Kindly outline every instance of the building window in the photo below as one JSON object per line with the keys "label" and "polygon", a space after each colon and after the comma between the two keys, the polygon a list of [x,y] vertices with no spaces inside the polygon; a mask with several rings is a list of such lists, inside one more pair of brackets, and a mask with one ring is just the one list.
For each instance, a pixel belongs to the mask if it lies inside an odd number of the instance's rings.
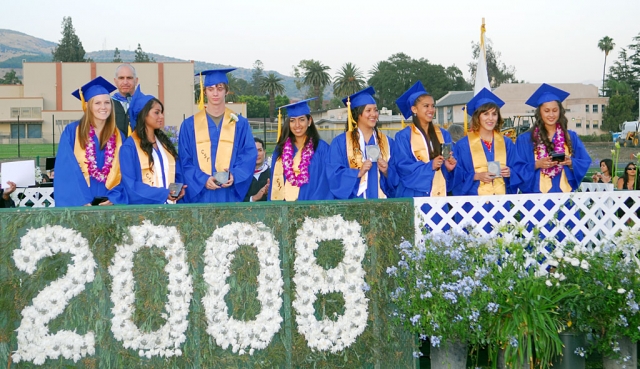
{"label": "building window", "polygon": [[581,122],[577,121],[579,122],[576,122],[576,128],[581,128],[582,126]]}
{"label": "building window", "polygon": [[41,124],[28,124],[27,126],[27,130],[28,138],[42,138],[42,128]]}
{"label": "building window", "polygon": [[452,122],[453,120],[453,107],[447,107],[447,122]]}
{"label": "building window", "polygon": [[601,105],[601,111],[604,115],[605,109],[605,105]]}
{"label": "building window", "polygon": [[597,120],[593,120],[592,122],[592,126],[594,129],[598,128],[599,124],[599,121]]}
{"label": "building window", "polygon": [[592,121],[588,120],[586,122],[586,128],[589,129],[590,127],[590,122]]}
{"label": "building window", "polygon": [[26,135],[25,125],[23,124],[20,125],[16,124],[12,124],[11,127],[11,138],[13,139],[17,139],[19,134],[19,138],[23,139],[26,138],[25,133]]}
{"label": "building window", "polygon": [[585,112],[588,113],[589,113],[589,105],[587,105],[589,104],[585,105]]}
{"label": "building window", "polygon": [[42,115],[41,112],[41,108],[39,107],[33,107],[32,110],[32,114],[31,112],[32,118],[37,119],[41,119]]}
{"label": "building window", "polygon": [[18,118],[18,117],[20,114],[20,108],[10,108],[10,117],[13,118]]}
{"label": "building window", "polygon": [[595,103],[592,107],[592,111],[593,113],[597,113],[598,111],[598,105],[596,104]]}

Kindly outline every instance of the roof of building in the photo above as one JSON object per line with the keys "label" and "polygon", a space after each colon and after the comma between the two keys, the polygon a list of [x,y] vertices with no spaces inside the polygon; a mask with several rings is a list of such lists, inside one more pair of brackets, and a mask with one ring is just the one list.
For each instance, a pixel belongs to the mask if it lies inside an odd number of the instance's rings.
{"label": "roof of building", "polygon": [[470,101],[473,97],[473,91],[450,91],[444,96],[436,102],[437,107],[448,106],[463,105]]}

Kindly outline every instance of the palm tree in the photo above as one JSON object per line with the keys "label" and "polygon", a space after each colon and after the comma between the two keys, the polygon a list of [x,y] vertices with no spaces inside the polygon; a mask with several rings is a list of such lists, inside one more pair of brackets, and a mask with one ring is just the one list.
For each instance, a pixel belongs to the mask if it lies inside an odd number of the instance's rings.
{"label": "palm tree", "polygon": [[344,65],[334,78],[333,83],[334,95],[340,97],[351,95],[358,91],[362,90],[365,86],[364,76],[359,69],[352,63],[349,62]]}
{"label": "palm tree", "polygon": [[605,82],[606,64],[606,60],[609,53],[615,46],[615,42],[614,44],[613,39],[608,36],[604,36],[598,43],[598,48],[605,53],[605,55],[603,72],[602,93],[604,97],[605,91],[604,92],[605,87]]}
{"label": "palm tree", "polygon": [[262,93],[267,93],[269,96],[269,106],[270,122],[274,122],[275,102],[275,96],[278,94],[284,94],[285,89],[283,84],[280,82],[283,80],[272,72],[265,77],[263,76],[259,86]]}
{"label": "palm tree", "polygon": [[[305,63],[303,67],[305,70],[303,82],[304,85],[312,87],[314,90],[314,96],[320,97],[321,94],[325,87],[331,83],[331,78],[327,71],[330,67],[323,65],[320,61],[311,60]],[[320,110],[320,105],[321,99],[317,99],[315,103],[315,110]]]}

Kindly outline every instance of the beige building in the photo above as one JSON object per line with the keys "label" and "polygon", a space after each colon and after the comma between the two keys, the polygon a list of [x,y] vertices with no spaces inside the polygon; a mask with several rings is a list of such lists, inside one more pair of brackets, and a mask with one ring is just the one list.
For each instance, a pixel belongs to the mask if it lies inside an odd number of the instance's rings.
{"label": "beige building", "polygon": [[[603,112],[608,103],[609,97],[600,97],[597,86],[574,83],[567,84],[554,84],[552,85],[570,93],[570,95],[563,103],[569,123],[567,127],[581,135],[601,134],[606,132],[601,130]],[[492,91],[506,103],[501,109],[501,114],[505,120],[510,119],[515,120],[518,124],[518,116],[521,124],[531,124],[535,109],[525,104],[525,102],[541,84],[523,83],[525,84],[504,84]],[[463,107],[473,96],[473,92],[455,91],[447,94],[436,102],[437,110],[437,123],[442,124],[452,123],[463,124],[464,116]]]}
{"label": "beige building", "polygon": [[[83,114],[80,102],[70,94],[92,79],[101,76],[113,83],[116,67],[121,63],[23,63],[23,86],[0,85],[0,143],[16,143],[19,136],[22,143],[45,143],[58,142],[61,133],[66,125],[81,118]],[[133,63],[143,92],[158,97],[165,105],[165,124],[169,126],[179,126],[183,120],[197,112],[197,107],[194,103],[194,62],[181,62],[179,63]],[[236,106],[234,110],[246,113],[246,106]]]}

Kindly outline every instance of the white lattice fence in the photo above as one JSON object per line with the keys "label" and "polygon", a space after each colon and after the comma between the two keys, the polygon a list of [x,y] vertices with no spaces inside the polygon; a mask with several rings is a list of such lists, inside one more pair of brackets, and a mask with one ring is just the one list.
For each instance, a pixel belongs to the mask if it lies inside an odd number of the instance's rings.
{"label": "white lattice fence", "polygon": [[561,193],[494,196],[474,196],[431,198],[414,198],[416,234],[416,240],[420,237],[425,227],[432,232],[442,232],[451,229],[461,229],[470,226],[475,230],[490,236],[496,236],[495,226],[500,222],[526,225],[526,236],[532,236],[534,226],[539,229],[543,238],[555,238],[562,242],[570,240],[579,242],[584,245],[598,245],[602,239],[611,237],[621,230],[631,227],[635,229],[640,228],[638,216],[640,212],[640,191],[606,191],[602,192]]}
{"label": "white lattice fence", "polygon": [[53,198],[53,187],[38,187],[36,188],[17,188],[11,195],[17,207],[55,207],[55,202]]}

